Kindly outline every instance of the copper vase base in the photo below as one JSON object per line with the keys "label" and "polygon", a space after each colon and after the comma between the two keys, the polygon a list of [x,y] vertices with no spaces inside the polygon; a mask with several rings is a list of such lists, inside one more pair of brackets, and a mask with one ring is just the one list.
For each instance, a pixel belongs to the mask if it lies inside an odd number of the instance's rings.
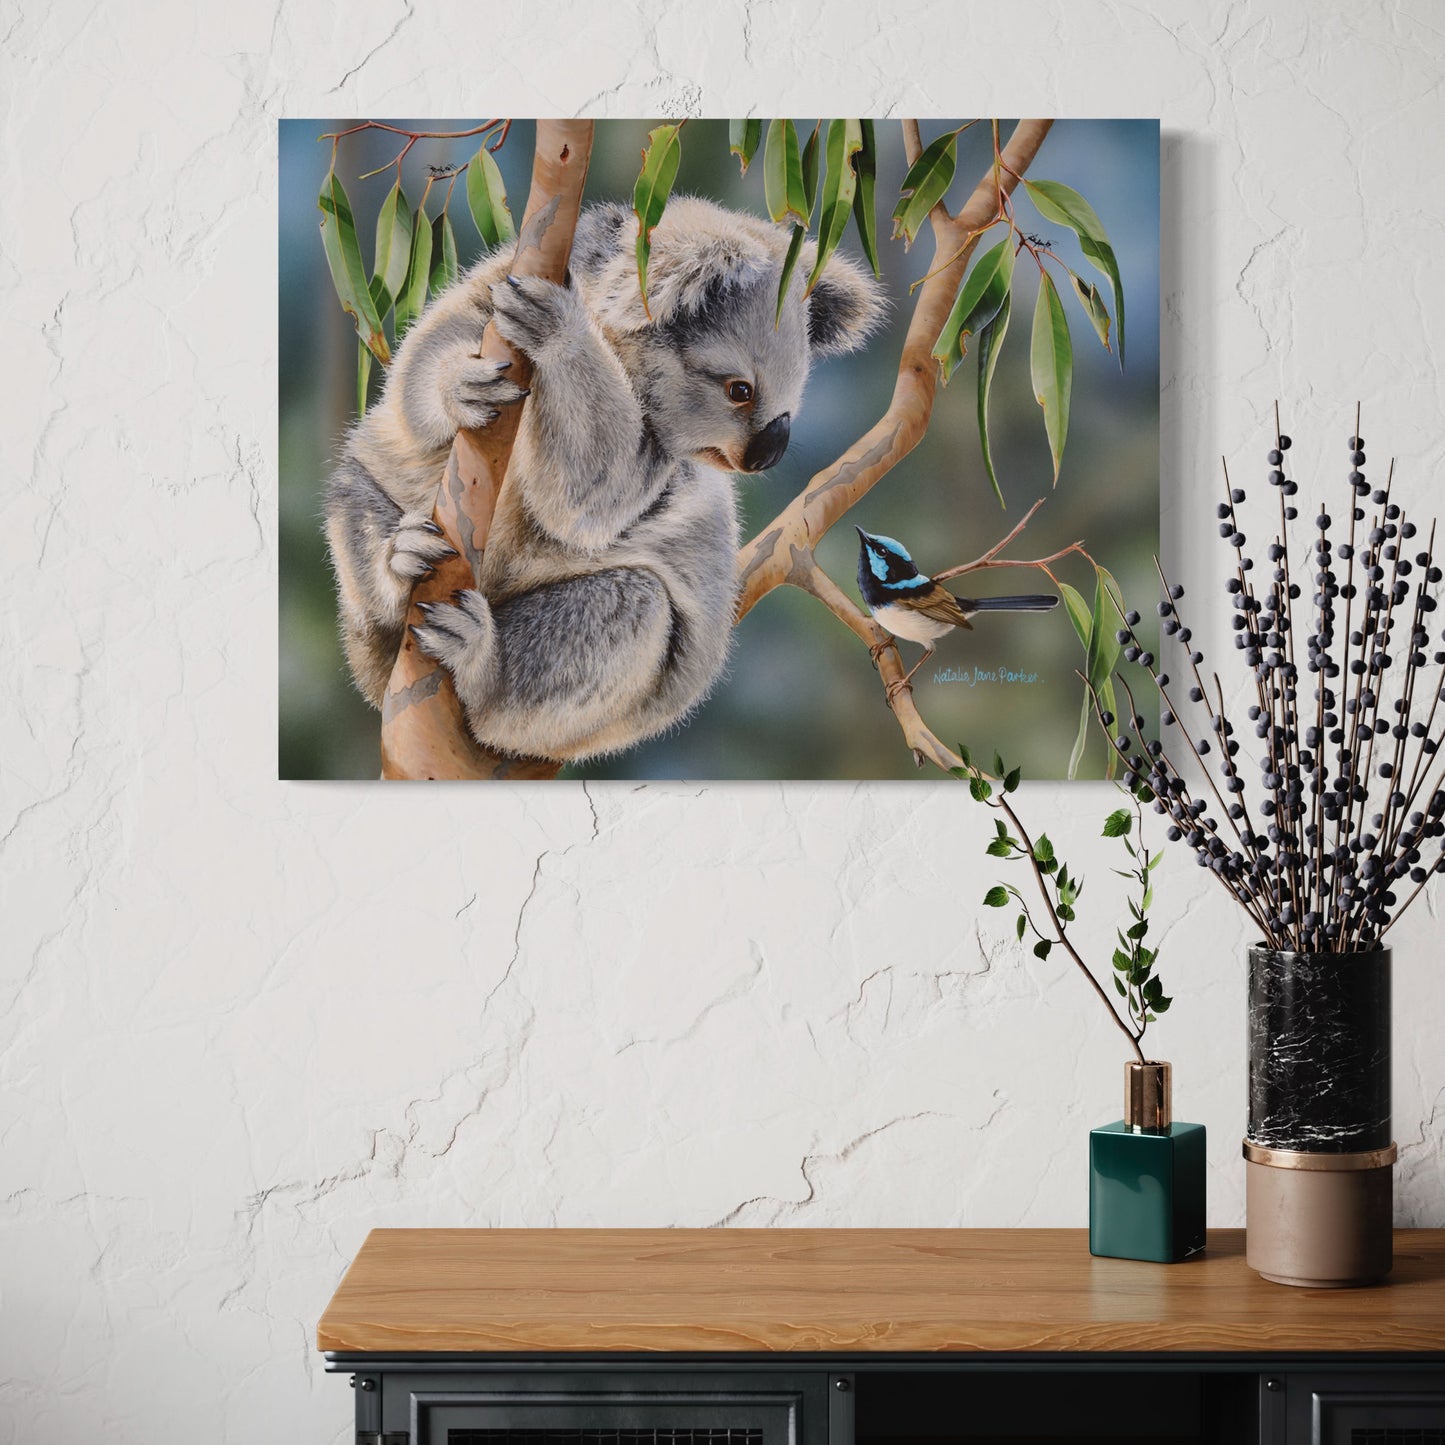
{"label": "copper vase base", "polygon": [[1395,1147],[1358,1154],[1319,1154],[1265,1149],[1246,1142],[1247,1263],[1265,1279],[1283,1285],[1311,1288],[1353,1288],[1377,1283],[1389,1273],[1393,1263],[1393,1166]]}

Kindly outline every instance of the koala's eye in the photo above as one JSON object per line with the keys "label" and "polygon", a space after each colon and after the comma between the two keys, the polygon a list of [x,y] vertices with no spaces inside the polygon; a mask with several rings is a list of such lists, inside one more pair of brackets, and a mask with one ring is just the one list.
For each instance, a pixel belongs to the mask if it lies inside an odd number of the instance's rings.
{"label": "koala's eye", "polygon": [[753,398],[753,388],[749,382],[739,379],[733,379],[726,384],[726,393],[730,402],[739,406],[749,403]]}

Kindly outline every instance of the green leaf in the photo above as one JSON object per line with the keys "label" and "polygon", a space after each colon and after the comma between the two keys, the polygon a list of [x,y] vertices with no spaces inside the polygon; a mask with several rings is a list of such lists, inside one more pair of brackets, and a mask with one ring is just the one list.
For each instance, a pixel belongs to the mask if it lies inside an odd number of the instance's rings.
{"label": "green leaf", "polygon": [[1116,990],[1121,997],[1127,997],[1127,991],[1125,986],[1118,976],[1114,974],[1113,979],[1114,986]]}
{"label": "green leaf", "polygon": [[1071,781],[1075,778],[1086,748],[1092,709],[1092,700],[1086,688],[1083,697],[1079,725],[1069,759],[1066,777]]}
{"label": "green leaf", "polygon": [[1133,819],[1129,809],[1121,808],[1112,812],[1106,819],[1103,826],[1102,836],[1112,838],[1126,836],[1131,832]]}
{"label": "green leaf", "polygon": [[1033,951],[1035,956],[1042,960],[1047,959],[1052,947],[1052,942],[1047,939],[1042,939],[1035,944]]}
{"label": "green leaf", "polygon": [[1149,926],[1147,920],[1142,919],[1130,927],[1127,931],[1127,936],[1132,940],[1136,940],[1142,939],[1147,932]]}
{"label": "green leaf", "polygon": [[1060,583],[1060,589],[1068,615],[1082,644],[1088,648],[1092,631],[1092,613],[1080,593],[1068,583]]}
{"label": "green leaf", "polygon": [[1047,835],[1041,835],[1034,845],[1033,854],[1035,860],[1041,863],[1053,861],[1055,857],[1054,848]]}
{"label": "green leaf", "polygon": [[681,149],[678,125],[663,125],[651,131],[642,158],[642,167],[634,187],[633,208],[638,221],[636,252],[639,283],[645,310],[647,308],[647,275],[653,231],[661,219],[679,168]]}
{"label": "green leaf", "polygon": [[[1114,684],[1111,674],[1097,689],[1101,710],[1117,718],[1119,713]],[[1112,745],[1106,745],[1105,756],[1105,778],[1112,780],[1115,774],[1118,759]]]}
{"label": "green leaf", "polygon": [[1015,255],[1010,234],[980,256],[963,281],[953,306],[932,350],[933,357],[939,362],[943,379],[946,383],[966,353],[967,339],[996,318],[1009,292]]}
{"label": "green leaf", "polygon": [[1017,788],[1021,780],[1021,767],[1015,767],[1004,776],[1004,789],[1006,793],[1013,793]]}
{"label": "green leaf", "polygon": [[371,294],[379,315],[383,317],[404,284],[409,267],[413,220],[412,212],[398,183],[394,185],[383,202],[377,218]]}
{"label": "green leaf", "polygon": [[320,226],[323,245],[334,286],[343,309],[354,318],[357,333],[361,340],[384,365],[390,362],[390,353],[379,315],[373,302],[368,280],[361,256],[354,218],[344,187],[334,171],[329,170],[317,198],[321,216]]}
{"label": "green leaf", "polygon": [[807,218],[810,223],[817,193],[820,153],[820,138],[822,131],[821,120],[814,128],[803,148],[802,159],[803,194],[807,211]]}
{"label": "green leaf", "polygon": [[959,743],[956,747],[955,751],[965,766],[971,766],[971,755],[970,751],[966,745]]}
{"label": "green leaf", "polygon": [[1007,331],[1011,312],[1011,292],[1006,291],[998,311],[994,318],[978,329],[978,373],[977,414],[982,456],[987,476],[1001,505],[1005,505],[993,462],[988,420],[990,395],[998,360]]}
{"label": "green leaf", "polygon": [[1057,483],[1068,427],[1073,367],[1071,341],[1062,302],[1050,277],[1046,274],[1041,277],[1033,324],[1031,348],[1031,376],[1036,399],[1044,412],[1045,425],[1054,467],[1054,482]]}
{"label": "green leaf", "polygon": [[853,198],[853,214],[861,246],[875,277],[882,276],[877,248],[877,228],[875,194],[876,186],[876,142],[874,122],[870,118],[859,121],[861,132],[861,147],[853,162],[858,184]]}
{"label": "green leaf", "polygon": [[745,175],[761,141],[762,133],[762,123],[760,119],[730,120],[729,127],[729,149],[731,154],[737,156],[740,166],[740,174]]}
{"label": "green leaf", "polygon": [[432,294],[436,294],[452,284],[460,274],[455,233],[449,216],[445,211],[433,221],[432,252],[433,260],[429,283]]}
{"label": "green leaf", "polygon": [[[794,224],[780,277],[775,312],[775,328],[779,320],[791,281],[807,232],[806,225]],[[804,193],[810,220],[816,193],[820,124],[812,132],[804,148],[802,162]]]}
{"label": "green leaf", "polygon": [[[1101,694],[1106,683],[1112,687],[1111,679],[1119,658],[1121,645],[1115,635],[1122,627],[1122,620],[1110,585],[1113,579],[1105,569],[1096,566],[1096,586],[1090,640],[1086,658],[1086,677],[1093,688]],[[1114,714],[1118,726],[1117,709],[1105,701],[1104,709]]]}
{"label": "green leaf", "polygon": [[1167,1012],[1172,1002],[1172,997],[1162,996],[1155,1000],[1152,1006],[1156,1014]]}
{"label": "green leaf", "polygon": [[493,156],[483,144],[468,166],[466,190],[468,207],[483,243],[490,250],[515,238],[516,228],[507,204],[506,191],[499,168]]}
{"label": "green leaf", "polygon": [[372,358],[372,354],[365,344],[358,340],[357,401],[357,413],[359,418],[364,417],[367,407]]}
{"label": "green leaf", "polygon": [[1079,298],[1092,325],[1106,351],[1111,351],[1109,332],[1111,324],[1109,314],[1103,303],[1098,287],[1092,283],[1085,284],[1079,276],[1073,276],[1072,281],[1075,293]]}
{"label": "green leaf", "polygon": [[792,229],[790,240],[781,272],[775,308],[775,329],[779,321],[790,284],[807,233],[805,226],[795,224]]}
{"label": "green leaf", "polygon": [[1093,266],[1109,279],[1113,292],[1115,316],[1117,320],[1118,354],[1121,370],[1124,363],[1124,301],[1119,267],[1106,232],[1096,213],[1082,195],[1060,182],[1024,179],[1026,190],[1042,216],[1049,221],[1066,226],[1077,234],[1083,254]]}
{"label": "green leaf", "polygon": [[1006,858],[1010,856],[1012,851],[1006,839],[998,838],[990,841],[985,850],[987,855],[992,856]]}
{"label": "green leaf", "polygon": [[1027,924],[1026,915],[1020,913],[1017,918],[1016,923],[1016,931],[1018,940],[1021,942],[1025,934]]}
{"label": "green leaf", "polygon": [[817,253],[805,293],[810,294],[842,239],[852,211],[858,181],[852,161],[862,147],[862,134],[859,120],[834,120],[829,123],[826,147],[826,162],[819,219]]}
{"label": "green leaf", "polygon": [[1007,770],[1001,755],[997,750],[993,755],[993,767],[995,775],[1001,777],[1005,774]]}
{"label": "green leaf", "polygon": [[1133,967],[1133,959],[1121,949],[1116,948],[1113,952],[1112,958],[1113,966],[1116,970],[1127,971]]}
{"label": "green leaf", "polygon": [[988,781],[980,775],[975,774],[970,780],[970,791],[975,801],[986,801],[992,794],[992,789]]}
{"label": "green leaf", "polygon": [[765,196],[769,214],[776,223],[787,219],[804,226],[808,225],[810,208],[805,197],[801,153],[796,127],[791,120],[772,119],[769,124],[764,151],[764,170]]}
{"label": "green leaf", "polygon": [[423,210],[419,206],[413,217],[412,243],[410,261],[407,276],[395,300],[395,332],[398,344],[425,305],[430,274],[432,243],[432,227]]}
{"label": "green leaf", "polygon": [[894,230],[892,239],[905,238],[905,249],[910,247],[934,206],[945,196],[954,177],[957,163],[957,134],[956,130],[940,136],[928,145],[909,169],[902,184],[900,199],[893,212]]}
{"label": "green leaf", "polygon": [[1008,900],[1008,891],[1000,885],[994,885],[986,894],[983,901],[986,906],[995,908],[1005,906]]}

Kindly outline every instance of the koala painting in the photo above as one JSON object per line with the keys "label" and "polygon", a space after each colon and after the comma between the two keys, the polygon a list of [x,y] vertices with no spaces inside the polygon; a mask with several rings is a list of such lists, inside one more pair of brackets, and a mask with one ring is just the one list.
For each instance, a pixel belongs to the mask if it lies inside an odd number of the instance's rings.
{"label": "koala painting", "polygon": [[[812,361],[858,348],[882,319],[883,295],[866,269],[836,253],[805,298],[812,257],[806,249],[780,316],[774,312],[789,231],[702,198],[673,198],[652,238],[647,307],[640,292],[635,254],[636,217],[620,204],[595,204],[580,218],[567,285],[509,278],[510,247],[485,257],[431,303],[405,337],[378,401],[351,433],[327,491],[326,518],[348,660],[359,689],[378,706],[400,644],[412,584],[450,551],[430,519],[439,478],[458,428],[482,428],[527,396],[508,481],[492,528],[478,588],[428,609],[417,643],[449,669],[475,738],[487,748],[530,757],[572,760],[623,750],[680,722],[703,701],[725,668],[733,625],[738,528],[732,474],[764,472],[783,458]],[[478,353],[483,328],[491,321],[534,365],[529,395]]]}

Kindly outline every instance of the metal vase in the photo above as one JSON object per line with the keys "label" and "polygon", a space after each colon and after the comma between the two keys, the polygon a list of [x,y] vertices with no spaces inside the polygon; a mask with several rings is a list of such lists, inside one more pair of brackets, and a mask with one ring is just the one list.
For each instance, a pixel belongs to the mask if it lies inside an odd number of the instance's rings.
{"label": "metal vase", "polygon": [[1345,954],[1296,953],[1255,945],[1249,952],[1249,1119],[1245,1142],[1248,1263],[1266,1278],[1282,1284],[1335,1287],[1372,1283],[1386,1276],[1392,1265],[1393,1164],[1396,1154],[1391,1121],[1391,952],[1388,948]]}

